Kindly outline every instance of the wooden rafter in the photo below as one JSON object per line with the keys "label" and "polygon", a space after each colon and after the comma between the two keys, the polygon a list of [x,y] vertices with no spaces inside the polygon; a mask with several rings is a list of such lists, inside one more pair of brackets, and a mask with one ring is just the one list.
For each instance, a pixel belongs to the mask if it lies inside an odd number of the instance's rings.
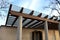
{"label": "wooden rafter", "polygon": [[48,19],[53,19],[54,16],[53,16],[50,18]]}
{"label": "wooden rafter", "polygon": [[19,17],[16,17],[11,26],[13,26],[18,18]]}
{"label": "wooden rafter", "polygon": [[[33,20],[32,20],[25,25],[23,27],[27,26],[27,24],[29,24],[35,21]],[[41,13],[37,16],[40,17],[42,16],[42,13]],[[39,22],[35,22],[33,25],[36,23],[40,22],[38,21]],[[31,24],[29,27],[32,26]]]}
{"label": "wooden rafter", "polygon": [[48,18],[48,15],[47,15],[43,18]]}
{"label": "wooden rafter", "polygon": [[[24,25],[23,27],[24,27],[33,22],[35,20],[31,20],[31,21]],[[37,16],[40,17],[41,17],[42,13],[41,13]]]}
{"label": "wooden rafter", "polygon": [[60,22],[60,20],[57,21]]}
{"label": "wooden rafter", "polygon": [[[11,26],[13,26],[15,23],[17,21],[18,17],[16,17]],[[22,13],[24,8],[22,7],[20,11],[20,13]]]}
{"label": "wooden rafter", "polygon": [[28,19],[24,18],[23,23]]}
{"label": "wooden rafter", "polygon": [[[33,15],[34,11],[31,11],[29,15]],[[27,19],[24,19],[23,22],[24,23]]]}
{"label": "wooden rafter", "polygon": [[41,28],[42,26],[43,24],[44,26],[44,22],[40,23],[36,26],[34,27],[37,28]]}
{"label": "wooden rafter", "polygon": [[19,16],[13,15],[11,15],[9,12],[9,16],[11,16],[17,17]]}
{"label": "wooden rafter", "polygon": [[40,17],[42,16],[42,13],[41,13],[37,16]]}
{"label": "wooden rafter", "polygon": [[38,21],[28,26],[28,28],[29,28],[37,23],[38,23]]}
{"label": "wooden rafter", "polygon": [[20,11],[20,13],[22,13],[24,8],[22,7]]}
{"label": "wooden rafter", "polygon": [[58,21],[51,20],[39,17],[27,14],[22,13],[22,14],[18,12],[14,11],[10,11],[11,14],[14,15],[19,16],[23,16],[25,18],[36,20],[49,21],[47,22],[59,23]]}
{"label": "wooden rafter", "polygon": [[32,20],[30,21],[26,24],[22,27],[24,27],[28,25],[29,24],[35,20]]}
{"label": "wooden rafter", "polygon": [[29,15],[33,15],[34,11],[31,11]]}
{"label": "wooden rafter", "polygon": [[39,25],[43,23],[44,22],[40,23],[32,27],[33,28],[39,27]]}
{"label": "wooden rafter", "polygon": [[55,18],[57,19],[54,19],[56,22],[58,18]]}
{"label": "wooden rafter", "polygon": [[10,6],[7,17],[5,25],[7,25],[8,20],[10,11],[11,11],[12,5],[11,3]]}

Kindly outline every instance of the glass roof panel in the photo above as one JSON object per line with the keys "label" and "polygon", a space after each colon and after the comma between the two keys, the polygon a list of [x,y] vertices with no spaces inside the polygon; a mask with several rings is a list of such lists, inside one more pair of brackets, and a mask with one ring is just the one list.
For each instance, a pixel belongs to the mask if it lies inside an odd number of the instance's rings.
{"label": "glass roof panel", "polygon": [[9,16],[8,20],[7,25],[11,26],[16,17],[10,16]]}
{"label": "glass roof panel", "polygon": [[32,11],[26,8],[24,8],[23,13],[24,13],[28,14]]}
{"label": "glass roof panel", "polygon": [[12,5],[12,9],[10,9],[18,12],[19,12],[21,8],[15,5]]}

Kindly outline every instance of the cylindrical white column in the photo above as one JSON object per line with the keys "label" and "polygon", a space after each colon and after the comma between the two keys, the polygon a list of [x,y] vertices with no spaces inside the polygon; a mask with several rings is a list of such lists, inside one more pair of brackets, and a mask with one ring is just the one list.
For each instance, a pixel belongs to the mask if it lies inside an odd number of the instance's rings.
{"label": "cylindrical white column", "polygon": [[48,40],[48,23],[49,22],[45,21],[44,30],[45,28],[45,40]]}
{"label": "cylindrical white column", "polygon": [[56,40],[55,30],[53,30],[53,40]]}
{"label": "cylindrical white column", "polygon": [[22,40],[22,16],[20,16],[18,22],[17,34],[17,40]]}

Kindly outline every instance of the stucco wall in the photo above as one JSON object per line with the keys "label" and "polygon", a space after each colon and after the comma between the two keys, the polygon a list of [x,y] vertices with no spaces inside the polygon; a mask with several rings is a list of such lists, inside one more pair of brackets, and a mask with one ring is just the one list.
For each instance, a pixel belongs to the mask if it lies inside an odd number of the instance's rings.
{"label": "stucco wall", "polygon": [[[0,40],[16,40],[17,38],[17,29],[12,27],[1,27],[0,30]],[[23,33],[22,40],[31,40],[32,38],[30,37],[32,37],[31,33],[35,30],[40,31],[42,31],[43,35],[43,40],[45,40],[45,37],[44,30],[38,29],[24,29],[23,27],[23,31],[22,35]],[[48,36],[49,40],[54,40],[54,35],[53,31],[55,30],[49,30],[48,34],[49,38]],[[59,40],[59,33],[56,29],[55,32],[56,40]]]}
{"label": "stucco wall", "polygon": [[[31,40],[32,39],[31,36],[32,38],[31,34],[34,30],[41,31],[42,31],[43,35],[42,33],[43,37],[43,40],[45,40],[45,34],[44,30],[36,29],[24,29],[23,32],[23,40]],[[48,35],[48,37],[49,35],[48,40],[54,40],[54,30],[49,30]],[[56,38],[55,36],[56,40],[59,40],[59,33],[56,29],[55,32],[55,34]]]}
{"label": "stucco wall", "polygon": [[0,40],[16,40],[16,28],[9,27],[11,28],[7,27],[1,27],[0,30]]}

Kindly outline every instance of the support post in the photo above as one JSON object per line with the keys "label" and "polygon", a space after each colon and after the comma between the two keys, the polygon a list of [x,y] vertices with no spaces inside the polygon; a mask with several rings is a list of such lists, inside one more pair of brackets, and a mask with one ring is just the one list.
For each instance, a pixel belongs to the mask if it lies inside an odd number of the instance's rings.
{"label": "support post", "polygon": [[45,27],[44,25],[45,35],[45,40],[48,40],[48,23],[49,22],[45,21]]}
{"label": "support post", "polygon": [[22,16],[20,16],[18,21],[19,23],[18,22],[17,34],[17,40],[22,40]]}
{"label": "support post", "polygon": [[60,37],[60,21],[59,23],[58,29],[59,31],[59,39]]}
{"label": "support post", "polygon": [[53,30],[53,40],[56,40],[55,30]]}

